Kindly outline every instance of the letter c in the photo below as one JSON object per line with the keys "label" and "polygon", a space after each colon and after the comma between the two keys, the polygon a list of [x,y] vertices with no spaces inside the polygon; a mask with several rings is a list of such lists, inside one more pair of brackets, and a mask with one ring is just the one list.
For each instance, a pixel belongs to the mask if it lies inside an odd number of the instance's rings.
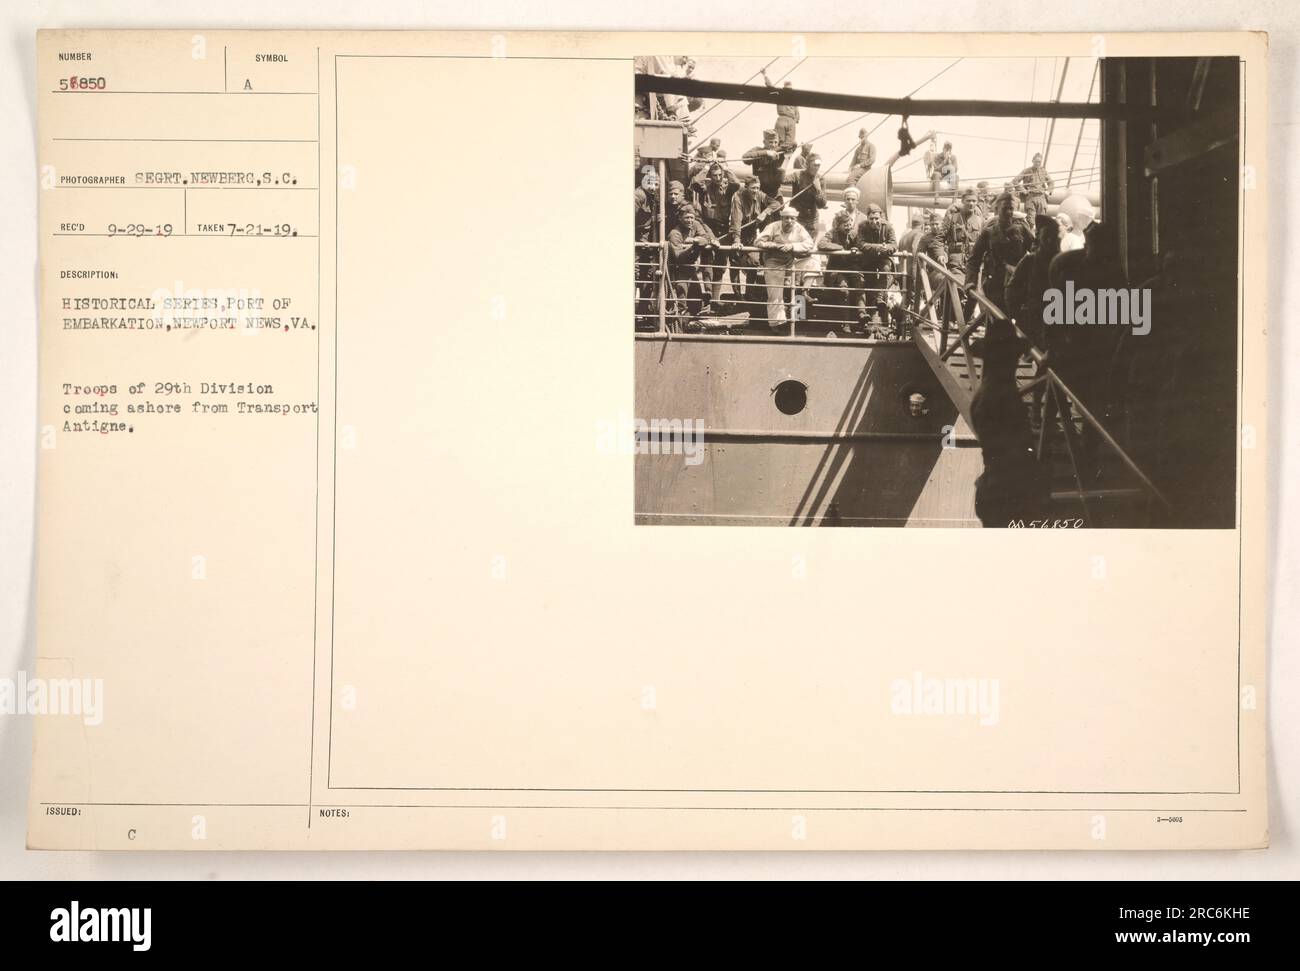
{"label": "letter c", "polygon": [[134,841],[136,837],[137,829],[131,828],[133,829],[128,830],[128,839]]}

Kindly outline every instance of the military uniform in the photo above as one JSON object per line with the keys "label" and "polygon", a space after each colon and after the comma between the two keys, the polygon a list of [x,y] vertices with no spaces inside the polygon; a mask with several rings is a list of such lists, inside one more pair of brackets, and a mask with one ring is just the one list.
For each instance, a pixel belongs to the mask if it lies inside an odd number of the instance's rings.
{"label": "military uniform", "polygon": [[786,153],[778,148],[770,148],[766,146],[757,146],[744,153],[742,160],[751,167],[753,173],[759,180],[760,188],[768,195],[779,195],[783,184]]}
{"label": "military uniform", "polygon": [[1014,222],[1005,230],[996,222],[983,229],[978,238],[967,265],[967,280],[972,283],[978,282],[981,269],[985,271],[985,282],[982,290],[987,298],[1001,310],[1009,315],[1006,299],[1005,289],[1008,276],[1030,248],[1028,234],[1022,227]]}
{"label": "military uniform", "polygon": [[959,206],[958,211],[946,213],[941,229],[947,254],[947,268],[959,277],[965,276],[967,263],[977,240],[986,223],[977,210],[968,216],[962,213]]}
{"label": "military uniform", "polygon": [[936,155],[931,162],[930,175],[933,191],[938,191],[941,186],[950,189],[955,190],[959,187],[957,158],[952,151],[943,151]]}
{"label": "military uniform", "polygon": [[819,221],[818,210],[826,208],[828,204],[821,176],[810,176],[806,170],[801,170],[794,184],[790,205],[799,212],[799,222],[814,240],[818,234]]}
{"label": "military uniform", "polygon": [[1024,204],[1028,225],[1033,229],[1037,215],[1047,215],[1047,194],[1054,189],[1054,182],[1043,166],[1031,166],[1025,169],[1013,180],[1013,184],[1021,187],[1024,194]]}
{"label": "military uniform", "polygon": [[[942,267],[946,267],[948,258],[942,227],[926,230],[916,240],[914,252],[919,255],[923,254]],[[920,276],[922,272],[928,273],[931,294],[945,284],[945,279],[939,270],[922,264],[922,260],[916,259],[912,286],[916,308],[926,301],[926,290]]]}
{"label": "military uniform", "polygon": [[717,239],[709,228],[698,222],[691,231],[680,225],[670,231],[668,237],[668,255],[669,277],[683,313],[691,315],[697,306],[709,305],[709,300],[701,282],[701,262],[709,262],[716,251]]}
{"label": "military uniform", "polygon": [[781,147],[791,152],[797,147],[796,126],[800,118],[799,107],[792,105],[778,104],[775,127]]}
{"label": "military uniform", "polygon": [[865,303],[869,306],[874,304],[883,311],[887,306],[886,293],[892,280],[889,273],[893,266],[893,256],[897,249],[897,237],[893,225],[882,219],[877,225],[867,221],[860,224],[856,237],[856,246],[862,254],[861,263],[864,272],[863,281]]}
{"label": "military uniform", "polygon": [[862,292],[861,258],[856,249],[856,230],[851,224],[838,222],[833,224],[831,229],[817,244],[817,249],[827,260],[824,282],[826,287],[836,290],[839,294],[844,295],[844,288],[849,288],[843,302],[847,304],[862,303]]}
{"label": "military uniform", "polygon": [[[760,190],[754,191],[751,198],[747,198],[743,187],[732,196],[729,227],[732,244],[753,248],[759,231],[779,218],[779,207],[769,208],[771,199]],[[732,263],[743,271],[743,284],[746,290],[758,285],[760,263],[760,254],[753,252],[733,254]]]}
{"label": "military uniform", "polygon": [[[701,220],[718,241],[724,239],[730,232],[731,198],[736,192],[735,187],[725,182],[718,186],[711,181],[694,186],[695,207]],[[711,299],[716,302],[721,296],[722,282],[730,277],[730,266],[728,254],[725,250],[717,250],[705,261],[710,264],[704,271],[705,277],[711,280]]]}
{"label": "military uniform", "polygon": [[876,146],[864,137],[858,144],[850,160],[850,168],[849,177],[850,183],[855,183],[868,171],[874,166],[877,155]]}

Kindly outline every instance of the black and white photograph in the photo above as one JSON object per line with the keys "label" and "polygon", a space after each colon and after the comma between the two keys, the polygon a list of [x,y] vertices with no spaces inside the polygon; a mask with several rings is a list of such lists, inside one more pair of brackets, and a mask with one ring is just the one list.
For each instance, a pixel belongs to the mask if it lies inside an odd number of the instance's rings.
{"label": "black and white photograph", "polygon": [[634,114],[636,523],[654,525],[919,526],[1013,528],[1232,528],[1237,521],[1240,197],[1254,176],[1240,158],[1241,63],[1232,57],[1111,57],[1099,37],[1093,57],[827,57],[717,58],[651,54],[637,59]]}

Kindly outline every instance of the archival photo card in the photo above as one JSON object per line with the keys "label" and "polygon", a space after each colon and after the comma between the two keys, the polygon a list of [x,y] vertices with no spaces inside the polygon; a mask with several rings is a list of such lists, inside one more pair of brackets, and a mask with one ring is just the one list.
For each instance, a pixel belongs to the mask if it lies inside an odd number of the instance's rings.
{"label": "archival photo card", "polygon": [[[1266,672],[1266,41],[1257,34],[849,34],[49,30],[37,38],[40,271],[40,462],[34,658],[0,699],[37,717],[27,840],[46,849],[451,849],[500,850],[1199,849],[1267,846]],[[925,529],[710,529],[717,526],[929,527]]]}

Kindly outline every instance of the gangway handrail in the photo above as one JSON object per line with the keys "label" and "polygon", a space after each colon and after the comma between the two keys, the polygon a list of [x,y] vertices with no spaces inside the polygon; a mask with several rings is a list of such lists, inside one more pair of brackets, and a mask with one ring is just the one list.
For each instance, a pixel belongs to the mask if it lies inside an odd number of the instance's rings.
{"label": "gangway handrail", "polygon": [[[978,286],[967,289],[965,282],[925,253],[901,253],[906,258],[919,258],[923,266],[945,278],[950,286],[971,295],[988,316],[1008,324],[1019,338],[1024,341],[1036,366],[1036,382],[1045,377],[1056,393],[1063,394],[1078,410],[1083,420],[1092,427],[1106,445],[1138,480],[1145,490],[1172,513],[1172,506],[1159,489],[1128,454],[1047,361],[1048,355],[1040,350],[1018,325],[990,300]],[[932,323],[941,333],[941,353],[944,357],[949,322],[946,313],[941,322],[935,318],[935,305],[939,290],[929,297],[923,310],[928,309]],[[1086,508],[1085,491],[1074,446],[1066,432],[1071,461],[1080,497]],[[927,273],[920,273],[924,288],[929,293],[931,287]],[[967,371],[973,381],[973,367],[967,350]],[[971,332],[972,326],[966,326],[958,336],[963,337]],[[1032,385],[1019,391],[1022,395],[1032,389]],[[959,301],[955,301],[957,314],[961,313]],[[1063,426],[1071,420],[1062,416]]]}

